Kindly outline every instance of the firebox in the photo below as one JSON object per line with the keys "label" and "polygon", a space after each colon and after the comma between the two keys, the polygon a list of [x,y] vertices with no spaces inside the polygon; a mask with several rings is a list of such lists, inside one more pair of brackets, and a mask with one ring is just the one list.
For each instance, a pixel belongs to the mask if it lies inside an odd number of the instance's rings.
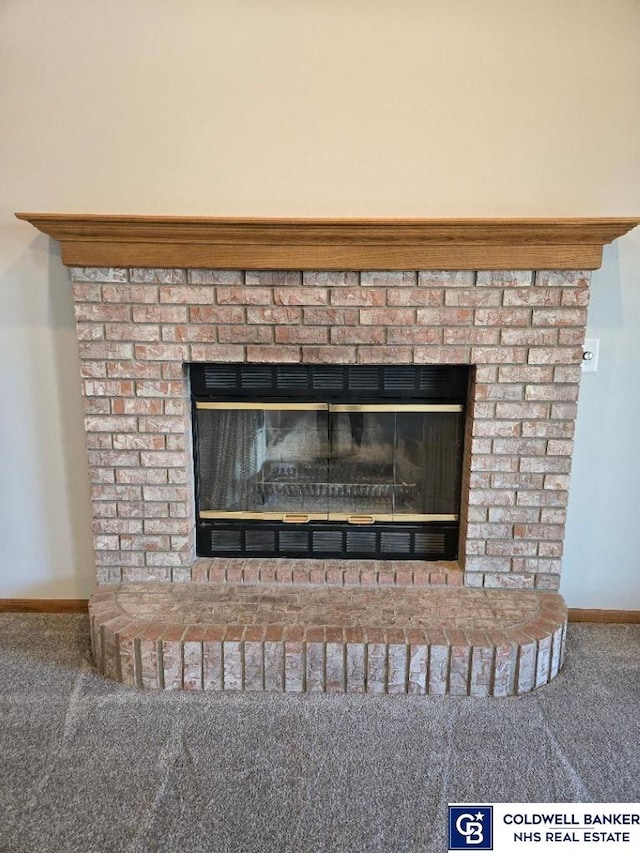
{"label": "firebox", "polygon": [[221,364],[192,364],[190,370],[193,413],[198,555],[203,556],[229,555],[362,558],[449,559],[457,558],[465,409],[469,367],[452,365],[359,365]]}

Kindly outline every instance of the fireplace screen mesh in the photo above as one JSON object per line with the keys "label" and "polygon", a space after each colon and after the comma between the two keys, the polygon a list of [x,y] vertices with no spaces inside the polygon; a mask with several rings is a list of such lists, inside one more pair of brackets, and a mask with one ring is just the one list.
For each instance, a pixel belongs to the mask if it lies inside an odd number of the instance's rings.
{"label": "fireplace screen mesh", "polygon": [[218,402],[196,404],[200,515],[204,517],[225,517],[231,513],[247,517],[301,515],[316,519],[351,520],[352,516],[372,516],[374,521],[421,516],[456,516],[458,509],[462,431],[461,406],[397,405],[347,405],[318,403],[276,404]]}

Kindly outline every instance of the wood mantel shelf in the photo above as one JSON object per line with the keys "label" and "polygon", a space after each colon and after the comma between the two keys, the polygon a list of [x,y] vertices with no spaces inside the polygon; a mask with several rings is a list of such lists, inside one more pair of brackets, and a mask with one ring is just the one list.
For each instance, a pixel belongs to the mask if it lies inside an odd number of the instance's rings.
{"label": "wood mantel shelf", "polygon": [[17,217],[62,243],[62,262],[69,266],[188,268],[328,270],[505,269],[596,269],[602,264],[602,247],[639,224],[639,218],[390,219],[213,218],[35,213],[16,213]]}

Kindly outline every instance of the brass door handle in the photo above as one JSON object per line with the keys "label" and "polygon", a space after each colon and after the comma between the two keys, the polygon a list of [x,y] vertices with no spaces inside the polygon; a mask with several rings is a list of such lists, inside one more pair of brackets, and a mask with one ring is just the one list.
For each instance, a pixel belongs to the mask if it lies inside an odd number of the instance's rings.
{"label": "brass door handle", "polygon": [[308,514],[296,513],[285,513],[282,517],[282,523],[306,523],[310,520],[310,516]]}
{"label": "brass door handle", "polygon": [[366,525],[370,525],[375,523],[375,518],[371,515],[350,515],[347,519],[348,523],[353,524]]}

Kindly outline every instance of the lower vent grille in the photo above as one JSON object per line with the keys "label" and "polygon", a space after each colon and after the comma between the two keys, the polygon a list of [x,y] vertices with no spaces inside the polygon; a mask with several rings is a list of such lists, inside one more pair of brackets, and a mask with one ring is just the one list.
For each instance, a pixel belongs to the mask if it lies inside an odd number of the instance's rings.
{"label": "lower vent grille", "polygon": [[345,523],[320,522],[297,525],[267,522],[235,521],[231,522],[203,521],[197,527],[197,553],[203,557],[228,556],[333,558],[356,559],[393,559],[452,560],[457,558],[458,526],[452,523],[377,525],[367,531],[353,530]]}

